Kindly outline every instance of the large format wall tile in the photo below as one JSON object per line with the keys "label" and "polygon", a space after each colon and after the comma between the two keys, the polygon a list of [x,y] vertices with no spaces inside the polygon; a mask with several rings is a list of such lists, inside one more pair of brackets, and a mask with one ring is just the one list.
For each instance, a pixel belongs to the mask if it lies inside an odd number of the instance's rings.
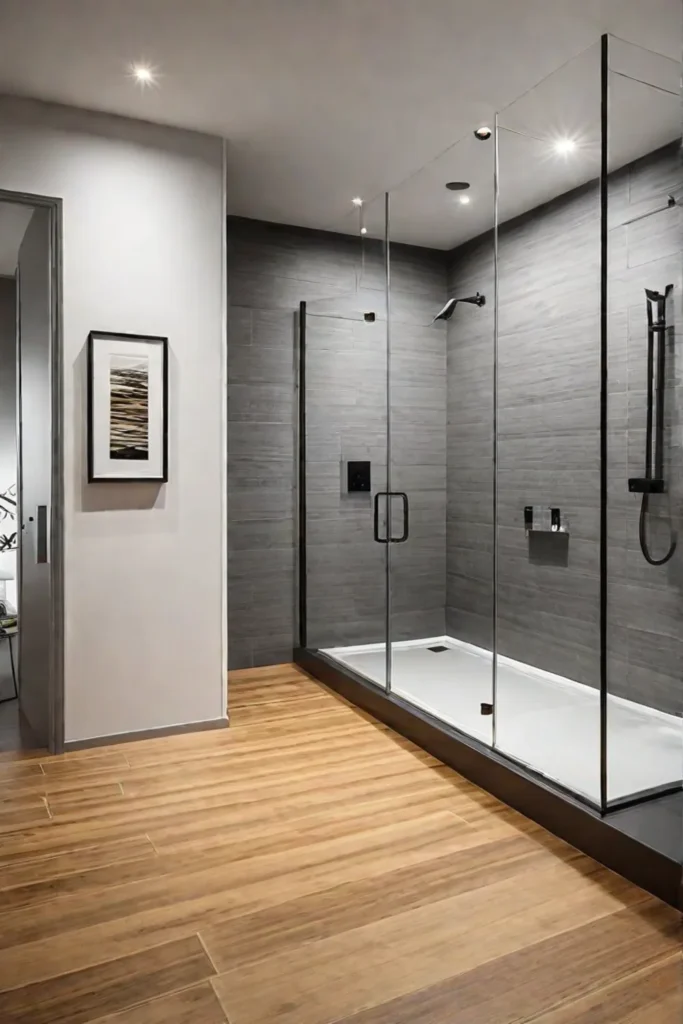
{"label": "large format wall tile", "polygon": [[[386,489],[389,469],[392,488],[410,494],[411,543],[392,548],[392,635],[398,640],[447,632],[488,649],[493,638],[493,251],[491,234],[474,240],[451,254],[398,246],[392,247],[392,361],[387,360],[382,246],[369,241],[361,262],[358,238],[232,219],[229,246],[229,435],[230,657],[235,667],[284,660],[295,640],[295,510],[296,312],[301,299],[308,301],[308,532],[309,644],[322,647],[384,640],[387,551],[372,539],[372,496],[345,494],[344,475],[348,459],[371,459],[373,491]],[[592,183],[503,226],[500,237],[498,413],[498,648],[500,653],[594,686],[599,683],[599,228],[597,188]],[[683,548],[663,569],[647,565],[638,545],[639,498],[628,493],[627,478],[641,473],[644,459],[646,335],[644,289],[676,286],[670,312],[665,425],[668,495],[652,498],[647,527],[655,554],[666,550],[670,529],[683,530],[683,375],[682,232],[676,210],[625,226],[629,218],[651,210],[680,180],[680,158],[672,147],[621,170],[610,180],[608,438],[608,597],[609,685],[612,693],[681,714]],[[525,504],[560,504],[569,524],[569,538],[525,537],[523,515]],[[459,306],[447,327],[430,321],[447,295],[479,291],[488,295],[486,307]],[[392,421],[390,467],[387,463],[387,412]],[[371,309],[378,319],[371,325],[362,316]]]}
{"label": "large format wall tile", "polygon": [[[594,686],[599,684],[599,368],[598,219],[595,187],[589,185],[503,226],[500,238],[500,299],[498,389],[498,650],[502,654]],[[643,473],[646,400],[646,326],[644,289],[675,285],[669,316],[665,435],[669,495],[652,497],[647,529],[656,555],[666,551],[671,528],[680,529],[683,486],[681,280],[683,233],[677,209],[625,226],[629,218],[652,210],[681,178],[680,154],[670,147],[617,172],[610,182],[608,364],[608,682],[611,693],[678,714],[682,714],[683,624],[683,550],[665,567],[649,566],[638,544],[639,497],[628,493],[627,477]],[[493,324],[453,317],[448,328],[448,545],[447,626],[457,637],[490,647],[493,575],[493,483],[491,449]],[[453,254],[449,285],[456,291],[474,282],[481,291],[492,291],[491,236],[471,242]],[[526,504],[560,505],[571,529],[569,538],[526,538],[522,510]]]}
{"label": "large format wall tile", "polygon": [[[300,300],[307,301],[307,414],[308,644],[317,647],[384,641],[386,612],[386,547],[374,542],[372,494],[347,494],[344,477],[348,460],[371,460],[373,492],[387,489],[387,355],[382,245],[366,241],[364,259],[356,238],[231,218],[229,226],[229,468],[229,647],[232,668],[289,660],[296,641],[296,523],[295,516],[296,316]],[[446,331],[443,325],[429,326],[446,296],[446,254],[396,245],[392,247],[391,488],[411,492],[411,543],[394,550],[392,631],[398,640],[444,633],[446,581]],[[376,323],[364,322],[365,311],[375,311]],[[394,509],[395,531],[401,525]]]}

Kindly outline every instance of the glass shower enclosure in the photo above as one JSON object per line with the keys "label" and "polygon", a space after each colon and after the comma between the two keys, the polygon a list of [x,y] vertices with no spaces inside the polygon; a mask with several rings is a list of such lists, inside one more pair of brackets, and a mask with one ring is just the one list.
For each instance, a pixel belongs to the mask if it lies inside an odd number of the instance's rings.
{"label": "glass shower enclosure", "polygon": [[489,126],[477,126],[397,189],[357,206],[334,229],[349,238],[340,269],[349,288],[332,296],[302,295],[298,316],[299,644],[305,650],[479,747],[491,751],[603,812],[681,789],[683,758],[683,547],[677,544],[683,486],[683,393],[680,381],[683,254],[680,63],[607,35],[496,115]]}

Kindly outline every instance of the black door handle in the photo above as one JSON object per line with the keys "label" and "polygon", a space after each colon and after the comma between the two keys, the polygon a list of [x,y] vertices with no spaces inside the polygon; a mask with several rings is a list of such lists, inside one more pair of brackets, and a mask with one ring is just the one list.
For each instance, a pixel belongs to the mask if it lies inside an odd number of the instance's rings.
{"label": "black door handle", "polygon": [[402,543],[408,540],[409,534],[409,502],[408,495],[404,492],[392,492],[391,496],[401,498],[403,506],[403,531],[401,537],[391,537],[391,543]]}
{"label": "black door handle", "polygon": [[[374,540],[379,543],[402,543],[408,540],[409,534],[409,502],[408,495],[404,492],[376,492],[374,499]],[[403,506],[403,528],[401,536],[397,537],[390,536],[391,524],[391,497],[401,498]],[[382,539],[379,534],[379,501],[380,497],[385,497],[387,501],[387,528],[388,536]]]}
{"label": "black door handle", "polygon": [[382,539],[379,534],[379,501],[380,497],[386,497],[388,502],[389,495],[388,492],[376,492],[374,499],[374,539],[376,542],[385,544],[389,543],[388,537]]}

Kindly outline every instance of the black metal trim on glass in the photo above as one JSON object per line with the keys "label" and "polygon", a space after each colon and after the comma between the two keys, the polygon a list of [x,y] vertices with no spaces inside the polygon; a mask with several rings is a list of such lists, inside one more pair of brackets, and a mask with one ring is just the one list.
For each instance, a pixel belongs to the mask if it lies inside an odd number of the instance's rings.
{"label": "black metal trim on glass", "polygon": [[608,708],[607,648],[608,514],[608,318],[608,167],[609,34],[603,34],[601,38],[601,157],[600,180],[600,542],[599,555],[600,577],[600,623],[599,627],[600,645],[599,665],[600,671],[600,810],[603,815],[607,812],[608,796],[607,742]]}
{"label": "black metal trim on glass", "polygon": [[[386,373],[386,490],[391,492],[392,484],[392,406],[391,373],[392,369],[391,320],[391,255],[390,232],[390,194],[387,190],[384,195],[384,269],[385,273]],[[392,615],[392,596],[391,577],[392,555],[391,547],[387,544],[385,551],[385,680],[386,692],[391,693],[393,672]]]}
{"label": "black metal trim on glass", "polygon": [[407,493],[403,492],[391,492],[390,497],[397,497],[402,500],[403,510],[403,531],[401,536],[397,538],[391,536],[390,539],[392,543],[403,543],[407,541],[409,537],[409,501]]}
{"label": "black metal trim on glass", "polygon": [[298,336],[299,345],[298,358],[299,365],[298,384],[298,604],[299,626],[299,643],[302,648],[307,646],[307,535],[306,468],[307,451],[306,442],[306,324],[307,308],[305,300],[299,303]]}
{"label": "black metal trim on glass", "polygon": [[683,780],[665,784],[638,791],[631,795],[611,800],[608,803],[608,809],[609,813],[616,811],[627,809],[657,800],[664,796],[671,796],[675,794],[680,793],[683,788]]}
{"label": "black metal trim on glass", "polygon": [[492,651],[491,674],[491,702],[492,706],[491,743],[494,749],[497,745],[498,687],[498,581],[499,559],[498,536],[498,400],[499,369],[498,365],[500,297],[499,248],[500,149],[499,142],[500,128],[499,115],[496,111],[494,125],[493,168],[494,194],[493,270],[494,282],[493,340],[492,363],[492,550],[491,573],[492,585],[491,604],[491,647]]}
{"label": "black metal trim on glass", "polygon": [[381,492],[377,491],[374,497],[373,506],[373,537],[376,542],[384,544],[388,544],[389,540],[388,537],[382,538],[379,534],[379,501],[381,496],[388,497],[388,492]]}

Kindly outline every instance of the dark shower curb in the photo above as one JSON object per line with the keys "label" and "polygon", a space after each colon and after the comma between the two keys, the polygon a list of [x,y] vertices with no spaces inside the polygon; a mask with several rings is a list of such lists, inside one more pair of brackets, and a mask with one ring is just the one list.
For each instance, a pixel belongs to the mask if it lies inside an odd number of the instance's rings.
{"label": "dark shower curb", "polygon": [[342,670],[319,653],[297,647],[293,653],[293,661],[305,671],[463,775],[468,779],[576,848],[676,909],[683,907],[681,896],[682,864],[618,829],[596,811],[557,791],[493,751],[466,738],[419,711],[367,683],[359,676]]}

